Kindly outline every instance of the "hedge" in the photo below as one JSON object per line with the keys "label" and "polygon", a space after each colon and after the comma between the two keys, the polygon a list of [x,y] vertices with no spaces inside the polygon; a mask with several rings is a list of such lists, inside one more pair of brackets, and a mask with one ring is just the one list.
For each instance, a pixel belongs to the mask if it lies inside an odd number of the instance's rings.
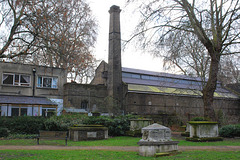
{"label": "hedge", "polygon": [[231,138],[236,137],[240,137],[240,124],[236,124],[238,125],[227,125],[222,127],[219,131],[219,135],[222,137],[226,137]]}
{"label": "hedge", "polygon": [[38,131],[41,130],[45,129],[44,124],[46,118],[42,117],[34,117],[26,116],[22,116],[20,117],[1,117],[0,120],[0,127],[5,128],[6,128],[9,130],[10,134],[38,134]]}
{"label": "hedge", "polygon": [[129,131],[130,127],[130,121],[128,120],[135,118],[135,116],[131,115],[125,115],[127,116],[123,116],[111,117],[107,116],[91,117],[87,117],[87,118],[83,120],[83,124],[97,124],[102,125],[106,127],[108,127],[108,132],[110,136],[120,136],[125,135],[126,131]]}

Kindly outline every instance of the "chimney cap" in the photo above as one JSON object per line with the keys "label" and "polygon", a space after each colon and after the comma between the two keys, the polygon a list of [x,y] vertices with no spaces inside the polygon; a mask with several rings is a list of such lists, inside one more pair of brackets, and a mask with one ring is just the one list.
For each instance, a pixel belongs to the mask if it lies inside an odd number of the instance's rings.
{"label": "chimney cap", "polygon": [[121,10],[120,7],[116,5],[114,5],[110,7],[109,13],[115,12],[119,12],[120,14]]}

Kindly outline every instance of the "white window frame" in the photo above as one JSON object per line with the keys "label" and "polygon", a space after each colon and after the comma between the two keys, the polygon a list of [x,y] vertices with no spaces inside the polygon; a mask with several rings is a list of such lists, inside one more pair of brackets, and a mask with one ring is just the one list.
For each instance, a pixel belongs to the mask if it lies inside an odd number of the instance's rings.
{"label": "white window frame", "polygon": [[[37,87],[42,88],[50,88],[57,89],[58,87],[58,77],[54,77],[44,76],[38,76],[37,81]],[[51,80],[51,87],[45,87],[43,86],[43,82],[44,78],[50,78]],[[55,78],[57,80],[56,85],[53,84],[54,80]],[[39,78],[41,78],[41,84],[39,84]]]}
{"label": "white window frame", "polygon": [[[29,87],[31,84],[31,76],[27,74],[15,73],[3,73],[2,76],[2,84],[4,85],[19,86],[25,86]],[[4,84],[4,78],[3,80],[4,75],[12,75],[13,76],[13,80],[12,84]],[[21,83],[21,76],[28,76],[29,78],[29,83]],[[15,78],[17,74],[19,78],[19,82],[15,82]]]}

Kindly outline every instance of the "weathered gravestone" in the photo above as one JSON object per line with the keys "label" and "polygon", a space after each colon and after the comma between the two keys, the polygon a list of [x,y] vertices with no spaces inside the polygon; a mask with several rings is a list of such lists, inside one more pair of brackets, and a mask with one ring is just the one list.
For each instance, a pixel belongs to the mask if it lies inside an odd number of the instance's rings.
{"label": "weathered gravestone", "polygon": [[151,125],[144,128],[142,128],[142,139],[138,142],[139,148],[139,154],[142,156],[154,156],[158,153],[162,153],[176,151],[178,150],[178,141],[172,141],[171,138],[171,130],[168,128],[164,126],[155,123]]}
{"label": "weathered gravestone", "polygon": [[188,122],[190,126],[189,129],[190,133],[190,137],[188,138],[186,138],[186,140],[193,141],[220,141],[224,140],[218,135],[218,124],[217,122],[203,121],[192,121]]}
{"label": "weathered gravestone", "polygon": [[69,130],[69,139],[73,141],[91,140],[95,140],[106,139],[108,138],[108,128],[101,125],[81,125],[74,127],[70,127]]}

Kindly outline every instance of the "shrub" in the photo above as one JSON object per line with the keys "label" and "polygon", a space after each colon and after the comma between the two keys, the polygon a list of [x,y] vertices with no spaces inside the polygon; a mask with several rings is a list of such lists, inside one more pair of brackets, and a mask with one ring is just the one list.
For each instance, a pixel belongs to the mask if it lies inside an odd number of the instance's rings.
{"label": "shrub", "polygon": [[209,121],[203,117],[194,117],[194,119],[193,117],[191,121]]}
{"label": "shrub", "polygon": [[86,116],[87,115],[73,114],[68,114],[70,115],[53,116],[46,120],[44,124],[46,130],[51,131],[67,131],[69,127],[71,127],[75,125],[82,124],[82,118],[83,120]]}
{"label": "shrub", "polygon": [[0,137],[7,137],[9,135],[8,130],[7,128],[0,128]]}
{"label": "shrub", "polygon": [[43,117],[37,117],[23,116],[21,117],[1,117],[0,119],[1,127],[3,127],[8,128],[11,134],[37,134],[39,130],[43,130],[44,128],[44,121],[47,119]]}
{"label": "shrub", "polygon": [[127,116],[123,116],[111,117],[107,116],[91,117],[87,117],[87,118],[83,120],[83,124],[95,124],[102,125],[106,127],[108,127],[108,132],[110,136],[118,136],[125,135],[126,131],[128,131],[130,128],[130,124],[129,119],[131,119],[135,117],[131,115],[125,115]]}
{"label": "shrub", "polygon": [[226,137],[231,138],[236,137],[240,137],[240,124],[236,125],[227,125],[222,127],[219,131],[219,135],[222,137]]}

